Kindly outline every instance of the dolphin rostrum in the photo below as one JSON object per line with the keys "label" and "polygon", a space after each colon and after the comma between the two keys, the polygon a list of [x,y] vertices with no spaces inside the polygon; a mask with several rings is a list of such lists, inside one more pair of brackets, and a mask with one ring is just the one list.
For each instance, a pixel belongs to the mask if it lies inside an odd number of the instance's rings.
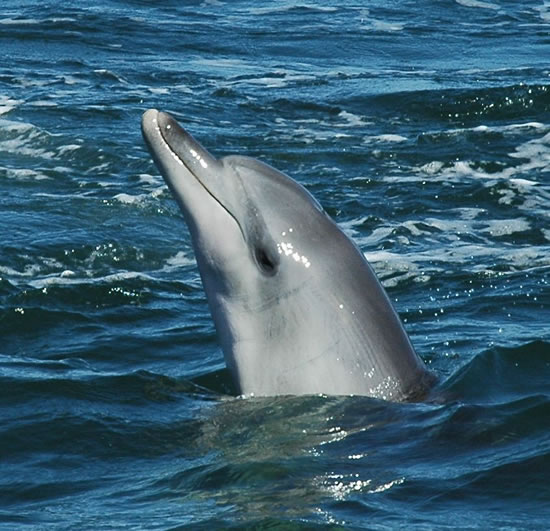
{"label": "dolphin rostrum", "polygon": [[388,400],[421,399],[429,389],[434,378],[416,353],[386,293],[363,254],[328,215],[306,189],[292,179],[258,160],[241,156],[214,157],[168,114],[151,108],[142,117],[142,132],[151,155],[180,206],[189,229],[202,281],[228,368],[240,393],[259,396],[311,394],[344,395],[365,395]]}

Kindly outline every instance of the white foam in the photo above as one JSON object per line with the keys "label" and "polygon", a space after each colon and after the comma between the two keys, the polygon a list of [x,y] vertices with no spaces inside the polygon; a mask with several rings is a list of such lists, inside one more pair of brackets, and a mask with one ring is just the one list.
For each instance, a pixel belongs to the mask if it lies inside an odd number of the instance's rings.
{"label": "white foam", "polygon": [[[145,273],[133,271],[122,271],[97,277],[93,277],[95,261],[108,255],[113,257],[116,261],[118,249],[113,243],[96,245],[81,263],[81,268],[75,269],[68,269],[66,265],[56,259],[49,257],[22,255],[18,258],[27,261],[18,269],[12,266],[0,265],[0,275],[4,276],[7,281],[14,285],[22,284],[37,289],[46,289],[50,286],[112,284],[125,280],[129,280],[137,278],[148,281],[155,281],[155,273],[166,273],[190,267],[196,270],[196,262],[191,250],[180,251],[168,258],[158,270]],[[200,277],[197,272],[188,283],[195,285],[200,285]],[[143,252],[136,250],[137,258],[144,260]],[[66,251],[67,255],[75,251]]]}
{"label": "white foam", "polygon": [[14,109],[18,106],[23,103],[23,100],[18,100],[5,96],[0,96],[0,116],[8,113]]}
{"label": "white foam", "polygon": [[360,9],[360,22],[363,28],[370,30],[385,32],[395,32],[402,31],[406,24],[386,21],[376,19],[370,16],[370,9]]}
{"label": "white foam", "polygon": [[251,85],[259,85],[264,86],[267,88],[283,88],[289,85],[289,79],[281,77],[264,77],[262,78],[251,78],[247,80],[242,80],[232,84],[240,84],[245,82]]}
{"label": "white foam", "polygon": [[3,133],[14,133],[12,132],[20,133],[24,133],[33,130],[34,126],[30,124],[22,122],[15,122],[4,119],[0,119],[0,128]]}
{"label": "white foam", "polygon": [[66,153],[75,151],[81,148],[81,146],[77,144],[66,144],[68,145],[61,146],[57,148],[57,151],[59,155],[63,155]]}
{"label": "white foam", "polygon": [[[458,268],[471,272],[482,272],[488,275],[500,276],[510,274],[494,268],[491,264],[505,263],[512,269],[532,269],[550,266],[550,257],[535,247],[512,247],[489,243],[479,244],[465,243],[457,240],[453,242],[441,242],[436,254],[431,248],[423,251],[406,253],[401,250],[397,253],[386,251],[364,252],[365,257],[372,265],[386,287],[394,286],[403,280],[411,278],[416,281],[424,282],[434,274],[447,270],[451,267]],[[393,275],[388,279],[383,278],[389,273]]]}
{"label": "white foam", "polygon": [[191,88],[186,85],[180,84],[181,85],[177,85],[171,86],[171,90],[186,94],[194,94],[194,92]]}
{"label": "white foam", "polygon": [[370,263],[384,262],[391,262],[396,263],[397,261],[401,261],[401,255],[385,250],[377,250],[379,251],[365,252],[364,255]]}
{"label": "white foam", "polygon": [[119,193],[112,198],[124,204],[134,204],[143,202],[147,196],[147,194],[139,194],[134,196],[126,193]]}
{"label": "white foam", "polygon": [[19,180],[46,180],[51,178],[41,172],[35,170],[22,168],[0,168],[0,171],[5,169],[7,178]]}
{"label": "white foam", "polygon": [[46,100],[36,100],[38,101],[29,102],[29,105],[31,105],[35,107],[44,107],[42,108],[49,107],[57,107],[58,103],[54,101]]}
{"label": "white foam", "polygon": [[383,21],[381,20],[371,19],[366,22],[365,27],[366,27],[375,31],[388,32],[398,32],[403,30],[406,24],[399,23],[395,23]]}
{"label": "white foam", "polygon": [[33,18],[15,18],[8,17],[0,19],[0,25],[12,26],[15,25],[42,25],[45,23],[74,22],[76,22],[76,18],[66,17],[56,17],[39,19]]}
{"label": "white foam", "polygon": [[148,89],[151,93],[160,95],[169,94],[170,92],[171,91],[167,88],[160,88],[149,87]]}
{"label": "white foam", "polygon": [[52,159],[57,155],[52,151],[40,146],[43,142],[44,138],[55,136],[42,131],[33,125],[25,123],[13,122],[2,119],[0,121],[0,129],[4,138],[0,141],[0,151],[6,151],[12,154],[16,154],[45,159]]}
{"label": "white foam", "polygon": [[73,76],[68,75],[64,75],[59,78],[63,81],[63,84],[67,85],[71,85],[82,84],[85,82]]}
{"label": "white foam", "polygon": [[478,0],[454,0],[459,4],[466,7],[486,9],[496,10],[500,9],[500,6],[489,2]]}
{"label": "white foam", "polygon": [[25,19],[21,18],[20,19],[6,18],[2,18],[4,19],[0,19],[0,25],[34,25],[42,23],[44,21],[37,19],[29,18]]}
{"label": "white foam", "polygon": [[405,137],[400,135],[394,134],[380,134],[382,135],[370,136],[366,137],[365,140],[366,143],[372,142],[376,142],[399,143],[409,140]]}
{"label": "white foam", "polygon": [[8,266],[0,266],[0,274],[12,277],[31,277],[35,276],[39,271],[40,273],[41,267],[37,264],[27,264],[21,272]]}
{"label": "white foam", "polygon": [[543,22],[546,24],[550,23],[550,2],[547,1],[549,0],[544,0],[544,2],[542,6],[533,7],[534,10],[539,12],[539,15]]}
{"label": "white foam", "polygon": [[36,289],[43,289],[53,285],[79,285],[113,283],[137,278],[149,281],[155,280],[151,276],[143,273],[127,271],[93,278],[86,277],[84,278],[79,278],[71,271],[68,273],[66,269],[65,271],[34,280],[30,281],[29,285]]}
{"label": "white foam", "polygon": [[525,219],[521,218],[515,219],[506,219],[490,220],[486,221],[486,227],[481,231],[488,233],[492,236],[505,236],[513,234],[517,232],[523,232],[529,230],[531,227],[530,223]]}
{"label": "white foam", "polygon": [[243,70],[249,70],[253,72],[257,72],[257,62],[251,62],[240,59],[218,58],[214,59],[202,58],[196,58],[189,61],[193,65],[206,66],[213,70],[218,69],[222,69],[226,71],[232,68],[239,72],[241,75]]}
{"label": "white foam", "polygon": [[264,77],[244,77],[237,79],[239,80],[228,81],[221,84],[223,86],[247,85],[256,86],[264,86],[268,88],[283,88],[294,82],[306,81],[315,79],[315,77],[309,74],[305,74],[286,71],[278,71],[276,72],[268,72]]}
{"label": "white foam", "polygon": [[359,126],[361,127],[371,125],[374,123],[372,122],[366,121],[361,117],[347,111],[341,111],[338,115],[338,117],[344,120],[344,124],[334,124],[338,127],[350,127],[348,126],[355,127]]}
{"label": "white foam", "polygon": [[169,272],[190,266],[195,266],[196,264],[194,257],[189,257],[184,251],[180,251],[166,261],[166,265],[160,270],[163,272]]}
{"label": "white foam", "polygon": [[[472,130],[476,132],[495,132],[500,133],[515,132],[518,130],[531,129],[535,129],[539,130],[548,128],[545,124],[538,122],[525,122],[527,123],[511,124],[500,126],[493,126],[481,125],[473,128]],[[467,129],[456,129],[451,131],[455,132],[460,133],[469,131]]]}
{"label": "white foam", "polygon": [[86,197],[89,193],[83,193],[79,194],[75,193],[64,194],[58,193],[59,194],[52,193],[42,192],[38,192],[33,194],[34,197],[42,197],[56,199],[69,199],[82,198]]}
{"label": "white foam", "polygon": [[[458,208],[444,213],[444,218],[430,217],[416,220],[411,219],[398,224],[388,224],[378,227],[370,233],[362,236],[356,228],[364,224],[365,216],[338,224],[364,251],[364,255],[372,265],[386,287],[392,287],[407,279],[411,279],[416,282],[425,282],[434,274],[453,268],[457,268],[493,276],[510,274],[515,270],[545,268],[550,266],[550,256],[546,250],[536,246],[505,245],[497,238],[518,234],[532,230],[531,223],[527,217],[503,219],[486,219],[484,209],[474,208]],[[410,245],[409,239],[401,230],[399,236],[394,235],[399,227],[406,228],[411,237],[418,243],[423,237],[432,241],[437,238],[437,252],[431,243],[428,249]],[[388,241],[399,242],[399,249],[395,251],[379,248]],[[507,264],[510,273],[504,272],[496,264]],[[542,232],[550,242],[550,229]],[[479,242],[471,243],[471,236],[475,234]]]}
{"label": "white foam", "polygon": [[550,125],[539,122],[522,122],[522,123],[494,126],[490,126],[482,124],[472,128],[455,128],[444,131],[426,131],[424,134],[437,137],[441,136],[446,137],[461,135],[471,132],[482,133],[497,133],[507,135],[517,135],[519,130],[520,132],[532,129],[546,132],[550,130]]}
{"label": "white foam", "polygon": [[[102,75],[108,77],[116,79],[119,82],[124,84],[128,84],[127,80],[121,76],[110,70],[106,69],[96,69],[95,68],[94,73]],[[118,47],[119,46],[113,45],[110,46],[114,47]]]}
{"label": "white foam", "polygon": [[432,161],[432,162],[425,164],[424,165],[420,167],[420,171],[425,173],[429,175],[435,175],[439,173],[442,169],[444,165],[444,163],[440,161]]}
{"label": "white foam", "polygon": [[161,195],[164,191],[166,187],[163,183],[162,185],[156,188],[150,192],[141,194],[133,195],[126,193],[120,193],[115,195],[113,199],[121,203],[125,204],[129,204],[141,206],[145,206],[151,198],[156,198]]}
{"label": "white foam", "polygon": [[293,1],[290,4],[277,7],[252,8],[247,11],[252,15],[266,15],[280,13],[284,13],[290,11],[296,7],[307,9],[318,12],[335,12],[339,9],[335,7],[314,5],[302,4],[296,5]]}
{"label": "white foam", "polygon": [[162,185],[163,183],[163,179],[155,175],[147,174],[141,174],[139,176],[138,175],[140,183],[147,185],[149,185],[157,187]]}
{"label": "white foam", "polygon": [[[525,175],[536,175],[550,171],[550,126],[537,122],[531,122],[497,127],[478,126],[474,129],[477,133],[494,132],[515,135],[526,130],[535,130],[545,134],[541,137],[519,144],[514,151],[507,154],[510,158],[510,165],[494,172],[488,172],[484,169],[476,166],[475,162],[467,160],[454,161],[451,165],[436,160],[413,169],[417,171],[417,175],[407,176],[387,177],[386,181],[415,181],[419,178],[424,179],[421,175],[429,175],[430,181],[442,181],[449,182],[466,178],[484,180],[492,183],[498,180],[504,180],[510,183],[511,187],[507,190],[502,190],[498,192],[506,195],[502,202],[510,203],[518,192],[527,196],[532,195],[532,187],[540,187],[543,183],[532,178],[526,178]],[[463,133],[469,130],[451,130],[444,134],[456,134]],[[512,159],[519,159],[519,163],[513,164]]]}
{"label": "white foam", "polygon": [[537,186],[539,183],[525,179],[519,178],[512,178],[509,182],[517,186],[518,188],[527,187]]}

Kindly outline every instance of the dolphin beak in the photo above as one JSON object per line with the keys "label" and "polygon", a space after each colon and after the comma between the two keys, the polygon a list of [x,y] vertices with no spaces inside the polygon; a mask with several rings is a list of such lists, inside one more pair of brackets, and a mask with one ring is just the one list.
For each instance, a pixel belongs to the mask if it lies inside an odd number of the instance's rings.
{"label": "dolphin beak", "polygon": [[235,194],[240,190],[240,181],[226,178],[222,162],[209,153],[204,147],[179,125],[170,114],[151,108],[142,115],[142,133],[150,154],[184,213],[188,222],[192,222],[198,207],[197,202],[204,201],[204,191],[241,227],[241,223],[237,220],[235,212],[239,212],[239,201]]}
{"label": "dolphin beak", "polygon": [[162,163],[162,154],[163,148],[168,150],[173,159],[180,164],[201,181],[206,175],[206,171],[210,174],[212,168],[220,165],[219,161],[214,157],[197,141],[186,131],[182,128],[170,114],[153,109],[148,109],[142,117],[142,133],[150,152],[157,163]]}

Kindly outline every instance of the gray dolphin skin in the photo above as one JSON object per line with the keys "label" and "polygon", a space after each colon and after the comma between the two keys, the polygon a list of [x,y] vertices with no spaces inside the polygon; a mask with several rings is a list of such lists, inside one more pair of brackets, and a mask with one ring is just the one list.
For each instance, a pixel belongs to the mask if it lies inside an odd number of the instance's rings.
{"label": "gray dolphin skin", "polygon": [[321,394],[332,395],[363,395],[389,400],[413,400],[425,398],[435,378],[417,355],[387,295],[362,253],[325,212],[308,191],[292,179],[258,160],[241,156],[214,157],[168,114],[151,108],[142,115],[142,132],[151,155],[179,205],[189,229],[201,277],[227,366],[240,393],[249,396]]}

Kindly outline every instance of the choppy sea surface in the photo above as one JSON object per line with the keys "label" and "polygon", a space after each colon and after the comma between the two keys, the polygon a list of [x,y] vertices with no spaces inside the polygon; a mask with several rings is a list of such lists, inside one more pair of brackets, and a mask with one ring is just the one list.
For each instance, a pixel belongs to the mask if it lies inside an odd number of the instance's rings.
{"label": "choppy sea surface", "polygon": [[[0,523],[1,529],[548,529],[550,518],[550,2],[496,0],[319,2],[101,0],[97,2],[6,0],[0,8]],[[438,399],[414,404],[396,404],[367,398],[310,396],[243,399],[233,396],[182,216],[143,146],[139,116],[150,106],[170,111],[215,155],[246,154],[263,159],[303,183],[360,247],[374,267],[401,316],[415,348],[439,378]]]}

